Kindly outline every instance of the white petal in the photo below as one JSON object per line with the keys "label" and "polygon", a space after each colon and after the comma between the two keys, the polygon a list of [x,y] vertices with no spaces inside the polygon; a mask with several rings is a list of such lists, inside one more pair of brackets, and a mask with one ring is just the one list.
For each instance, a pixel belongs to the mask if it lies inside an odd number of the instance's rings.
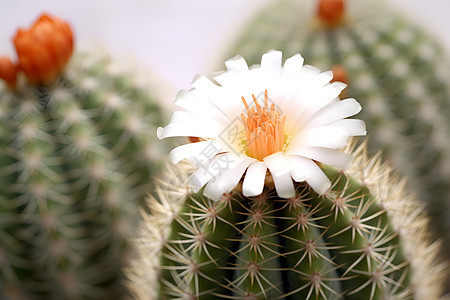
{"label": "white petal", "polygon": [[302,71],[304,71],[306,75],[310,76],[313,75],[317,75],[321,73],[320,69],[314,66],[308,64],[303,66]]}
{"label": "white petal", "polygon": [[244,77],[242,72],[241,74],[240,72],[240,76],[236,76],[236,73],[232,71],[224,71],[226,72],[219,73],[214,75],[214,80],[218,82],[221,86],[228,87],[232,86],[237,85],[239,81],[246,81],[241,77]]}
{"label": "white petal", "polygon": [[288,160],[281,152],[277,152],[265,158],[264,157],[264,162],[271,173],[272,177],[274,181],[278,196],[284,198],[289,198],[295,196],[295,189],[291,178],[290,173],[292,166],[290,166]]}
{"label": "white petal", "polygon": [[245,60],[242,56],[238,55],[226,61],[225,64],[228,70],[239,73],[243,72],[247,72],[249,69],[247,64]]}
{"label": "white petal", "polygon": [[203,166],[194,172],[188,180],[188,185],[196,192],[200,189],[209,181],[216,175],[220,172],[219,171],[212,173],[214,172],[209,171],[207,167]]}
{"label": "white petal", "polygon": [[326,193],[327,190],[331,187],[331,183],[329,179],[328,178],[316,164],[312,162],[315,166],[315,167],[311,168],[316,170],[313,173],[310,169],[311,175],[306,181],[311,187],[314,191],[321,195]]}
{"label": "white petal", "polygon": [[337,81],[336,81],[332,83],[337,90],[341,92],[338,93],[341,93],[348,85],[345,83]]}
{"label": "white petal", "polygon": [[331,71],[325,71],[316,76],[317,84],[320,86],[324,86],[329,83],[333,78],[333,72]]}
{"label": "white petal", "polygon": [[295,188],[291,177],[289,173],[279,176],[277,176],[273,174],[272,175],[277,193],[278,196],[285,199],[290,198],[295,196]]}
{"label": "white petal", "polygon": [[238,158],[232,153],[225,153],[214,156],[212,159],[205,158],[204,160],[199,160],[196,162],[194,162],[194,165],[199,168],[199,169],[192,174],[188,181],[189,185],[195,190],[197,190],[204,186],[207,182],[220,173],[227,169],[232,168],[242,160]]}
{"label": "white petal", "polygon": [[197,114],[201,116],[206,116],[212,119],[214,119],[220,122],[225,122],[229,119],[219,108],[209,101],[205,100],[195,95],[195,89],[191,89],[193,90],[187,91],[182,90],[178,92],[175,102],[176,105],[186,110]]}
{"label": "white petal", "polygon": [[326,106],[313,115],[307,125],[309,127],[313,127],[326,125],[336,121],[342,119],[352,116],[360,112],[362,108],[360,104],[354,99],[344,99],[346,100],[339,101]]}
{"label": "white petal", "polygon": [[165,128],[159,127],[157,130],[157,136],[160,140],[168,137],[183,136],[188,136],[208,138],[216,138],[222,133],[224,129],[223,125],[219,123],[212,120],[207,121],[199,119],[200,120],[189,122],[183,122],[171,123],[164,127]]}
{"label": "white petal", "polygon": [[212,105],[217,106],[217,102],[222,102],[217,99],[223,97],[224,90],[223,87],[212,81],[207,77],[202,75],[197,77],[191,84],[194,88],[191,92],[201,99],[205,102],[210,102]]}
{"label": "white petal", "polygon": [[234,167],[229,169],[225,170],[217,176],[211,179],[206,186],[204,191],[204,195],[209,198],[215,201],[218,201],[224,193],[228,193],[237,185],[243,174],[247,168],[254,160],[250,158],[246,158]]}
{"label": "white petal", "polygon": [[283,102],[282,112],[289,116],[286,121],[287,130],[292,131],[296,135],[300,129],[301,130],[305,122],[309,121],[313,115],[321,109],[334,102],[337,98],[341,91],[339,85],[334,82],[323,87],[317,86],[317,84],[309,79],[300,78],[301,83],[297,84],[298,88],[290,101]]}
{"label": "white petal", "polygon": [[264,158],[264,162],[270,171],[272,175],[279,176],[290,173],[291,167],[288,160],[283,153],[279,152],[277,152]]}
{"label": "white petal", "polygon": [[290,172],[290,174],[292,177],[296,182],[300,182],[304,181],[311,176],[307,168],[304,167],[303,161],[308,159],[298,156],[287,156],[288,159],[292,168]]}
{"label": "white petal", "polygon": [[[214,116],[218,118],[220,117],[220,121],[224,124],[228,124],[240,116],[240,114],[244,109],[241,98],[244,94],[242,93],[250,91],[247,83],[244,85],[240,82],[235,81],[246,77],[234,74],[235,82],[233,82],[231,86],[219,86],[211,81],[210,79],[204,76],[200,76],[192,85],[196,88],[191,92],[204,101],[214,107],[213,111],[215,112]],[[261,89],[257,89],[257,93],[261,93]],[[247,97],[251,97],[250,93]]]}
{"label": "white petal", "polygon": [[175,111],[172,115],[171,119],[169,123],[169,124],[174,123],[179,123],[186,122],[184,123],[202,122],[206,124],[207,123],[214,123],[218,125],[216,126],[224,126],[222,127],[228,126],[229,122],[222,123],[217,121],[217,119],[210,116],[199,115],[198,113],[194,113],[187,111]]}
{"label": "white petal", "polygon": [[299,83],[303,81],[301,80],[302,72],[302,68],[304,60],[299,53],[286,60],[280,76],[279,84],[276,89],[269,91],[269,97],[273,97],[273,99],[276,99],[275,106],[279,108],[281,112],[286,111],[287,113],[293,105],[292,100],[296,99],[298,92],[303,90],[300,85],[299,87]]}
{"label": "white petal", "polygon": [[[334,82],[325,86],[319,90],[319,94],[317,95],[318,101],[317,105],[321,108],[333,101],[336,98],[340,95],[342,91],[346,86],[346,84],[339,82]],[[314,100],[312,104],[315,102]]]}
{"label": "white petal", "polygon": [[319,167],[311,160],[303,157],[298,156],[290,158],[296,162],[295,168],[302,168],[311,175],[307,179],[306,177],[306,181],[311,187],[311,188],[319,194],[323,194],[331,187],[331,183],[327,177]]}
{"label": "white petal", "polygon": [[195,112],[199,109],[204,108],[203,101],[195,96],[192,92],[192,90],[187,91],[185,90],[181,90],[177,93],[176,98],[174,103],[181,108],[183,108],[189,111]]}
{"label": "white petal", "polygon": [[283,67],[282,76],[286,76],[292,74],[294,74],[300,71],[302,67],[304,62],[304,58],[299,54],[297,54],[287,59],[286,60]]}
{"label": "white petal", "polygon": [[215,83],[212,81],[207,77],[203,75],[197,75],[194,79],[191,84],[196,90],[208,91],[209,92],[220,91],[220,86]]}
{"label": "white petal", "polygon": [[[349,134],[340,128],[333,126],[324,126],[320,127],[317,127],[306,130],[303,135],[301,147],[323,147],[335,149],[340,149],[345,147],[348,142]],[[288,150],[296,148],[297,142],[295,141],[288,148]]]}
{"label": "white petal", "polygon": [[183,159],[188,159],[192,161],[194,157],[199,156],[203,152],[211,158],[217,154],[224,151],[215,141],[209,140],[194,143],[190,143],[176,147],[170,152],[169,157],[174,164],[176,164]]}
{"label": "white petal", "polygon": [[367,131],[366,130],[366,125],[364,121],[357,119],[343,119],[345,120],[340,120],[335,122],[329,125],[331,125],[336,127],[346,132],[348,135],[353,136],[365,136]]}
{"label": "white petal", "polygon": [[262,71],[270,73],[277,73],[281,71],[282,53],[281,51],[271,50],[262,55],[261,62],[261,67],[260,67]]}
{"label": "white petal", "polygon": [[352,161],[352,157],[351,155],[340,150],[318,147],[311,147],[307,148],[302,148],[298,150],[295,154],[321,162],[341,169],[347,169]]}
{"label": "white petal", "polygon": [[264,186],[267,168],[264,162],[253,162],[248,168],[243,183],[243,196],[250,197],[259,195],[262,193]]}

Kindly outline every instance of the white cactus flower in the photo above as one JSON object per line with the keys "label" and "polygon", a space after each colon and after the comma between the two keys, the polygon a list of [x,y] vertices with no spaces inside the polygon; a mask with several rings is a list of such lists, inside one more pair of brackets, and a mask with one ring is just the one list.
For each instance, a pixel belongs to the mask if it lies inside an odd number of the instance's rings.
{"label": "white cactus flower", "polygon": [[182,145],[172,150],[170,154],[171,160],[176,163],[185,158],[198,167],[190,179],[190,183],[196,190],[205,186],[204,194],[212,199],[218,200],[223,194],[231,191],[240,181],[243,176],[242,190],[244,196],[257,196],[263,192],[267,171],[271,174],[278,195],[283,198],[289,198],[295,195],[294,182],[306,181],[319,195],[325,193],[330,186],[330,181],[318,166],[318,162],[345,169],[351,161],[351,156],[340,150],[345,147],[352,136],[361,136],[366,134],[365,123],[357,119],[345,119],[358,113],[361,109],[360,104],[354,99],[339,100],[339,95],[346,85],[340,82],[329,83],[333,77],[332,71],[322,72],[317,68],[303,64],[304,60],[299,53],[286,60],[282,67],[282,52],[272,50],[262,56],[261,65],[249,68],[245,60],[240,55],[225,62],[227,70],[210,78],[199,76],[194,79],[191,90],[179,92],[174,103],[183,110],[175,111],[170,122],[166,127],[158,129],[157,134],[160,139],[177,136],[198,137],[202,139],[198,142]]}

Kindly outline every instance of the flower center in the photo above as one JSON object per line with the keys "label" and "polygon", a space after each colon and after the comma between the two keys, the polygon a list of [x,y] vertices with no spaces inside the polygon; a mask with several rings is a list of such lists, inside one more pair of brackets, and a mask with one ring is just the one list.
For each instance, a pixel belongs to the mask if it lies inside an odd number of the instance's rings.
{"label": "flower center", "polygon": [[286,118],[284,115],[281,119],[280,113],[272,103],[269,109],[268,100],[268,93],[265,89],[265,107],[261,107],[258,103],[256,97],[252,94],[255,106],[250,107],[247,103],[244,97],[241,97],[247,111],[247,114],[242,113],[241,118],[244,123],[247,155],[261,161],[266,157],[272,154],[283,150],[285,139],[284,127]]}

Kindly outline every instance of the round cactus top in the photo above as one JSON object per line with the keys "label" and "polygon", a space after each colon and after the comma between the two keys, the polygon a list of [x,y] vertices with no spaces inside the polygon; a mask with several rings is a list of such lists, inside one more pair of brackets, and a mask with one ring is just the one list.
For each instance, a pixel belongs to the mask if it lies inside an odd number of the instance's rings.
{"label": "round cactus top", "polygon": [[74,45],[73,34],[69,24],[60,18],[54,17],[47,14],[42,14],[29,29],[19,28],[13,40],[16,50],[18,58],[18,62],[14,63],[9,59],[5,57],[0,58],[0,78],[4,80],[10,87],[15,87],[16,83],[16,76],[18,71],[22,71],[26,76],[30,83],[37,84],[48,83],[52,81],[58,76],[69,60],[72,54]]}

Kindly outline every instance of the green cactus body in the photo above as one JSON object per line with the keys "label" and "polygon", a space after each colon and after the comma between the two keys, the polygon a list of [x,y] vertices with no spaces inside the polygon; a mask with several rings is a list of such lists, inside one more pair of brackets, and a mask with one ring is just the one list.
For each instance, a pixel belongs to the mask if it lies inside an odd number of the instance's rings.
{"label": "green cactus body", "polygon": [[366,122],[368,130],[371,134],[368,145],[372,153],[376,153],[381,145],[384,154],[402,174],[408,177],[408,185],[426,205],[432,217],[431,224],[439,237],[445,236],[445,246],[442,253],[450,253],[450,225],[448,215],[450,211],[450,144],[448,138],[450,131],[450,124],[447,117],[450,113],[449,101],[450,97],[450,69],[449,60],[438,43],[419,27],[413,25],[394,11],[375,1],[346,1],[346,16],[341,25],[332,28],[321,26],[316,16],[317,1],[298,1],[288,0],[274,2],[258,15],[241,34],[228,56],[242,55],[250,65],[258,63],[261,54],[271,49],[282,50],[287,56],[300,52],[310,64],[326,70],[338,64],[348,70],[349,86],[345,97],[355,97],[365,108],[359,116]]}
{"label": "green cactus body", "polygon": [[139,299],[409,299],[438,298],[440,281],[439,268],[434,261],[436,248],[428,243],[425,229],[426,221],[421,215],[422,209],[404,191],[404,182],[392,174],[388,166],[381,163],[379,156],[368,161],[364,144],[355,151],[355,157],[351,170],[345,172],[323,165],[323,169],[332,182],[332,187],[324,196],[318,196],[307,184],[297,184],[295,197],[288,199],[278,198],[267,177],[265,191],[259,197],[247,198],[242,195],[239,187],[216,202],[205,197],[201,191],[187,196],[182,189],[160,192],[159,200],[151,199],[149,204],[154,213],[146,218],[141,236],[138,241],[141,256],[131,273],[132,289]]}
{"label": "green cactus body", "polygon": [[147,193],[152,191],[152,177],[160,170],[159,155],[164,150],[164,144],[154,145],[151,133],[163,119],[160,108],[149,91],[138,84],[135,76],[129,72],[119,71],[105,55],[80,54],[74,58],[62,76],[49,86],[34,87],[24,84],[12,91],[2,86],[0,92],[0,209],[2,216],[0,235],[0,299],[32,299],[41,297],[47,299],[97,299],[116,298],[124,294],[122,269],[133,255],[126,239],[135,227],[138,208]]}

